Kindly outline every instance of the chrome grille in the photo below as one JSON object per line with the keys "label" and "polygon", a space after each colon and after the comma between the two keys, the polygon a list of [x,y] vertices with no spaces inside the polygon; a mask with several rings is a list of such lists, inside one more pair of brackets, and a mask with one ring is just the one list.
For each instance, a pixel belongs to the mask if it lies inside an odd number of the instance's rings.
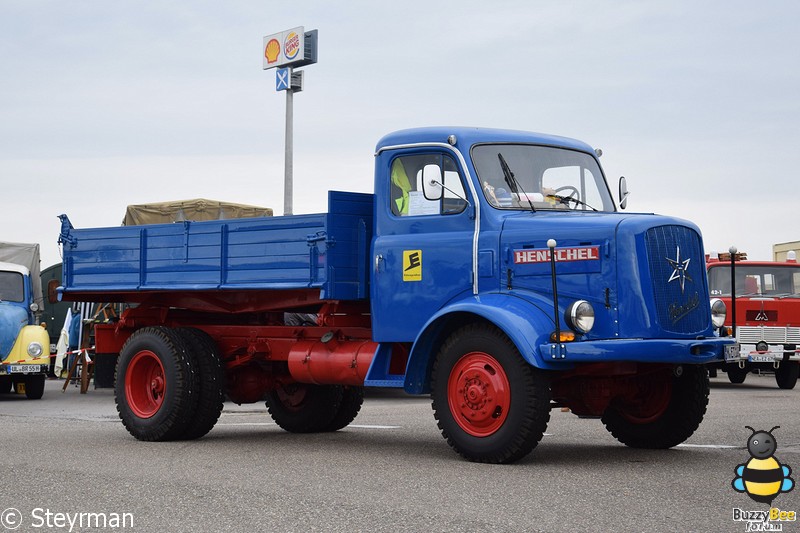
{"label": "chrome grille", "polygon": [[800,344],[800,327],[783,327],[761,326],[736,326],[736,338],[739,343],[755,344],[761,341],[765,341],[769,344]]}

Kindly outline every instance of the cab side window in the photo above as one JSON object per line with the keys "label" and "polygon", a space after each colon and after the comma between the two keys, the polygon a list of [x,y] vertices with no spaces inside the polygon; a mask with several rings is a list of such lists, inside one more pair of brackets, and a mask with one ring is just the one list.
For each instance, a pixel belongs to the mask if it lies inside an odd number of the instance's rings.
{"label": "cab side window", "polygon": [[[448,215],[463,212],[466,208],[466,196],[462,178],[455,161],[451,157],[441,154],[426,154],[424,155],[401,156],[394,159],[391,164],[390,175],[390,194],[391,210],[394,215],[399,216]],[[439,199],[433,200],[426,198],[423,192],[422,174],[424,166],[433,164],[440,167],[444,183],[443,197]]]}

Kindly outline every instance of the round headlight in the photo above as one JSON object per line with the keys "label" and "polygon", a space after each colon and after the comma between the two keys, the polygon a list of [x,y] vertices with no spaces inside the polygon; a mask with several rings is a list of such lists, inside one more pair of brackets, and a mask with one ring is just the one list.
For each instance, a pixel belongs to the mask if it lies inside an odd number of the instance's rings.
{"label": "round headlight", "polygon": [[711,300],[711,313],[712,323],[715,329],[719,329],[724,325],[726,318],[727,313],[727,309],[725,303],[720,299],[715,298]]}
{"label": "round headlight", "polygon": [[43,348],[41,344],[37,342],[31,342],[28,346],[27,351],[28,355],[32,357],[36,358],[40,357],[43,353]]}
{"label": "round headlight", "polygon": [[575,331],[583,334],[588,332],[593,328],[595,316],[594,310],[591,304],[584,300],[577,300],[568,307],[565,314],[565,319],[569,327]]}
{"label": "round headlight", "polygon": [[35,313],[39,311],[39,307],[38,303],[34,302],[32,303],[31,303],[29,307],[30,311]]}

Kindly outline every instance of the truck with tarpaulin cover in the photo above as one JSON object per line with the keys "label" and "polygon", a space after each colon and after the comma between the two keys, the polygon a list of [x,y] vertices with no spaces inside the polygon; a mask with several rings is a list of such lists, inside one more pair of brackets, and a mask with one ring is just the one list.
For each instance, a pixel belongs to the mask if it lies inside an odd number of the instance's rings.
{"label": "truck with tarpaulin cover", "polygon": [[[62,214],[63,282],[58,294],[66,300],[136,303],[114,323],[96,326],[96,352],[118,354],[115,399],[122,423],[135,438],[148,441],[195,439],[209,432],[218,420],[225,396],[237,403],[265,402],[274,421],[287,431],[302,433],[335,431],[346,427],[361,410],[364,387],[392,387],[431,396],[434,415],[447,442],[463,457],[478,462],[509,463],[526,456],[542,439],[552,407],[565,407],[581,417],[598,417],[618,440],[631,447],[668,448],[685,441],[703,421],[710,389],[705,363],[721,360],[734,342],[718,335],[725,308],[710,309],[700,230],[694,224],[666,216],[621,213],[610,192],[595,151],[583,142],[550,135],[493,129],[436,127],[397,131],[379,140],[375,153],[374,194],[329,191],[327,213],[275,217],[76,230]],[[627,190],[620,179],[621,205]]]}
{"label": "truck with tarpaulin cover", "polygon": [[31,399],[40,399],[43,395],[46,376],[50,361],[50,344],[47,330],[37,323],[42,308],[43,298],[39,271],[40,265],[39,244],[0,242],[0,393],[6,393],[12,390]]}

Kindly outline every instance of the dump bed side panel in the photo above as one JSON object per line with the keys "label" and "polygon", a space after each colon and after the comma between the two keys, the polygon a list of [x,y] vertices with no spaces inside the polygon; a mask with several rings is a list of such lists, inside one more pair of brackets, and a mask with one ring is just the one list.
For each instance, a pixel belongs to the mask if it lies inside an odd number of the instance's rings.
{"label": "dump bed side panel", "polygon": [[372,224],[372,195],[331,191],[329,195],[329,213],[320,214],[89,229],[62,230],[64,270],[61,291],[65,293],[100,292],[279,289],[319,288],[323,299],[359,299],[367,294],[366,263]]}

